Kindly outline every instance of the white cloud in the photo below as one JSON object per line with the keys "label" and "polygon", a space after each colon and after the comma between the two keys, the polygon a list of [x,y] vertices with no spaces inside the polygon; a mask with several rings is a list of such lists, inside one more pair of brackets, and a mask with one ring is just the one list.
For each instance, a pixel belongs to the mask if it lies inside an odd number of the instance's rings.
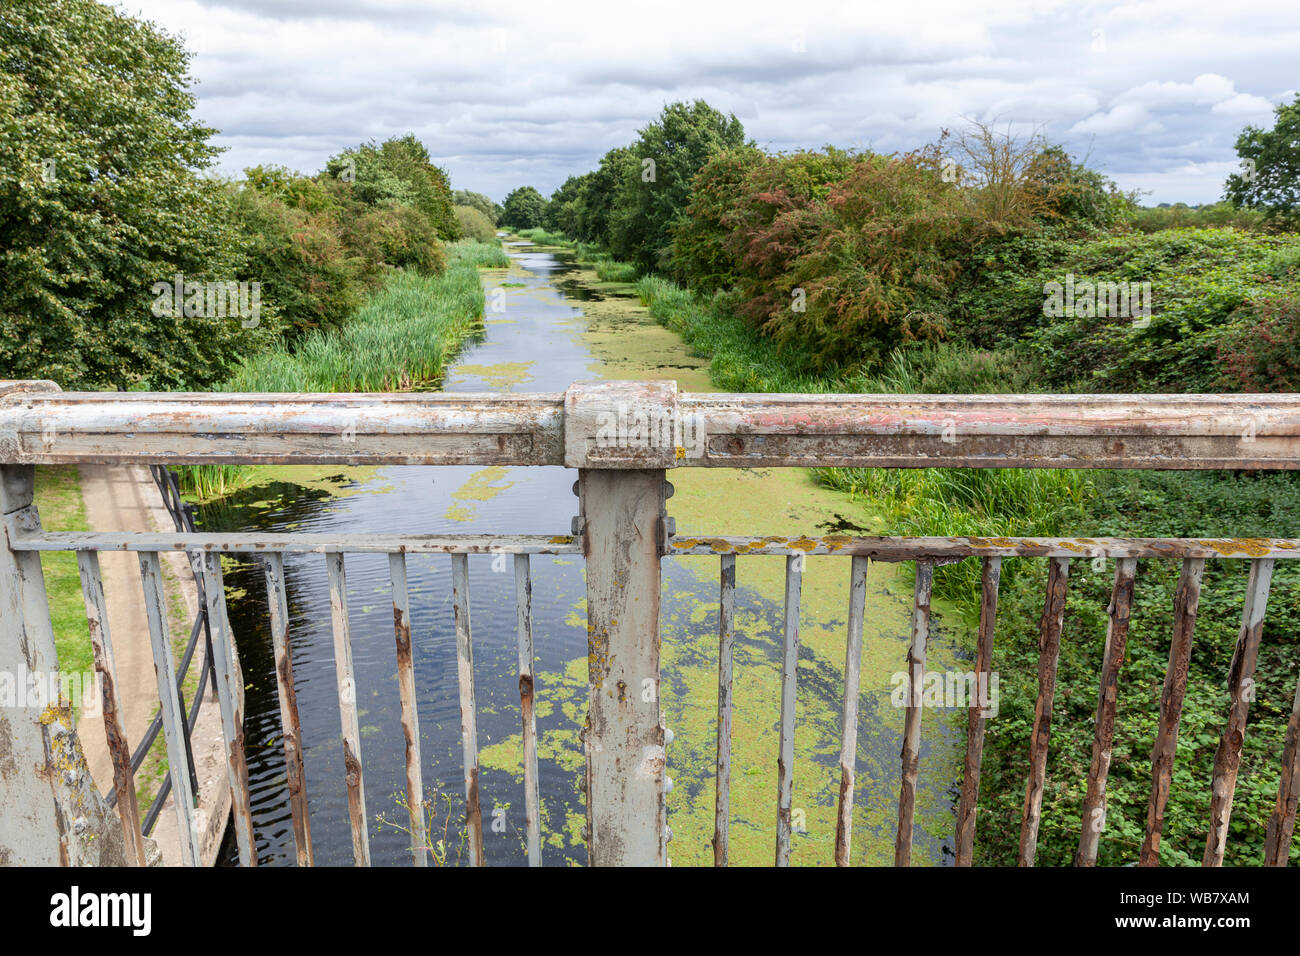
{"label": "white cloud", "polygon": [[1265,117],[1273,111],[1273,104],[1268,100],[1262,97],[1243,93],[1239,93],[1217,103],[1212,108],[1212,112],[1222,115],[1248,117]]}
{"label": "white cloud", "polygon": [[1074,125],[1068,132],[1082,134],[1096,133],[1101,134],[1128,134],[1142,132],[1157,132],[1160,126],[1152,120],[1150,115],[1144,106],[1134,103],[1121,103],[1109,111],[1100,111]]}

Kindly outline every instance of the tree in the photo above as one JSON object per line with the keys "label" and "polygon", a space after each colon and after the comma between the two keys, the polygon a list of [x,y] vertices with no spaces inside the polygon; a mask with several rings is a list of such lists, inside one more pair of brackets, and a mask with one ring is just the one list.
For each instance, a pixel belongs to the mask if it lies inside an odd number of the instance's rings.
{"label": "tree", "polygon": [[326,170],[329,175],[345,183],[351,182],[357,198],[369,205],[379,205],[389,201],[416,208],[427,217],[443,240],[460,239],[460,231],[453,212],[453,200],[446,172],[432,163],[427,149],[412,133],[402,137],[393,137],[377,147],[373,142],[347,149],[327,162]]}
{"label": "tree", "polygon": [[603,156],[597,168],[584,176],[578,195],[573,204],[574,238],[606,247],[610,245],[610,224],[619,190],[628,169],[636,163],[629,147],[620,147],[611,150]]}
{"label": "tree", "polygon": [[591,173],[580,176],[569,177],[562,186],[553,192],[545,208],[542,219],[542,225],[547,230],[561,233],[572,238],[578,238],[577,233],[579,204],[586,181]]}
{"label": "tree", "polygon": [[484,194],[468,190],[453,190],[452,197],[454,206],[466,206],[476,209],[486,217],[493,226],[499,223],[504,210],[500,204],[496,203]]}
{"label": "tree", "polygon": [[[963,188],[978,232],[999,234],[1027,229],[1031,231],[1051,222],[1073,228],[1108,227],[1129,216],[1135,197],[1123,194],[1110,179],[1072,158],[1061,146],[1050,144],[1039,129],[1018,136],[1009,125],[1002,131],[987,123],[971,120],[946,151],[941,163],[941,175]],[[946,150],[946,130],[937,148]]]}
{"label": "tree", "polygon": [[1282,228],[1297,228],[1300,224],[1300,94],[1293,102],[1275,107],[1276,120],[1272,131],[1253,126],[1246,127],[1236,140],[1236,151],[1242,162],[1242,172],[1229,176],[1225,185],[1225,198],[1236,206],[1264,210],[1266,220]]}
{"label": "tree", "polygon": [[724,115],[700,99],[689,104],[680,102],[665,106],[658,119],[644,128],[630,150],[634,161],[624,166],[609,227],[611,252],[619,258],[635,262],[643,270],[665,269],[669,264],[672,226],[685,216],[694,177],[714,153],[747,145],[742,123],[732,114]]}
{"label": "tree", "polygon": [[515,189],[507,195],[504,205],[504,211],[499,225],[516,230],[536,228],[541,226],[546,205],[546,201],[534,187],[524,186]]}
{"label": "tree", "polygon": [[36,5],[5,1],[0,4],[0,377],[48,377],[68,388],[101,388],[145,382],[154,387],[203,387],[221,379],[242,356],[264,347],[275,334],[275,315],[263,309],[256,327],[247,327],[238,319],[155,312],[153,285],[182,273],[185,281],[231,282],[246,279],[238,235],[230,223],[228,190],[217,180],[199,175],[219,152],[208,140],[214,131],[194,120],[187,53],[177,38],[90,0],[50,0]]}

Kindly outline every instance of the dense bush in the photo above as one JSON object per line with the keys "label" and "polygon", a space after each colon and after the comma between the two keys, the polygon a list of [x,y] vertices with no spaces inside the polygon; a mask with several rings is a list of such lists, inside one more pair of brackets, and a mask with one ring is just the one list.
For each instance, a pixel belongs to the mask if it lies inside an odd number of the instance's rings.
{"label": "dense bush", "polygon": [[1265,298],[1245,304],[1234,313],[1232,327],[1218,341],[1218,357],[1224,383],[1248,392],[1300,392],[1300,294],[1281,298]]}
{"label": "dense bush", "polygon": [[717,155],[697,178],[692,214],[698,220],[677,230],[674,258],[678,270],[707,289],[731,282],[740,296],[739,311],[782,345],[797,343],[809,350],[819,367],[879,363],[890,350],[911,340],[939,338],[944,329],[943,303],[956,270],[949,251],[963,223],[959,191],[941,177],[937,149],[895,157],[830,150],[774,156],[738,150]]}
{"label": "dense bush", "polygon": [[829,148],[825,154],[799,153],[781,162],[751,146],[719,151],[709,159],[696,176],[685,216],[674,227],[670,257],[673,275],[692,288],[707,293],[731,288],[741,279],[733,221],[737,216],[737,204],[752,192],[751,179],[766,167],[769,177],[773,172],[798,181],[783,183],[787,193],[794,192],[805,202],[811,201],[813,188],[823,188],[827,179],[841,180],[849,155]]}
{"label": "dense bush", "polygon": [[446,258],[437,234],[431,221],[415,208],[392,202],[388,202],[366,212],[359,220],[360,230],[371,237],[378,252],[378,261],[389,267],[408,269],[427,275],[439,274],[446,268]]}
{"label": "dense bush", "polygon": [[[1300,296],[1300,275],[1280,265],[1300,247],[1300,236],[1243,233],[1230,229],[1171,229],[1149,235],[1127,234],[1064,247],[1062,257],[1051,266],[1017,280],[1013,300],[1027,305],[1036,290],[1039,298],[1038,312],[1008,326],[1009,334],[1021,328],[1025,339],[1038,351],[1049,383],[1058,388],[1089,391],[1213,391],[1229,383],[1219,364],[1220,340],[1240,341],[1239,325],[1251,322],[1251,302]],[[1151,316],[1082,314],[1051,316],[1044,314],[1044,285],[1051,281],[1063,282],[1071,274],[1079,282],[1150,283]]]}
{"label": "dense bush", "polygon": [[246,259],[251,272],[262,279],[262,296],[283,321],[286,341],[292,342],[310,328],[330,328],[341,324],[363,300],[367,289],[365,264],[348,246],[340,232],[337,213],[328,209],[314,212],[288,205],[267,193],[248,187],[232,189],[231,203],[232,217],[242,236]]}
{"label": "dense bush", "polygon": [[1173,228],[1210,228],[1231,227],[1243,230],[1260,230],[1265,224],[1265,216],[1261,211],[1236,207],[1227,201],[1193,207],[1183,203],[1134,209],[1130,224],[1137,230],[1148,233]]}
{"label": "dense bush", "polygon": [[475,209],[484,215],[494,227],[499,224],[504,211],[502,206],[494,202],[487,195],[467,190],[454,190],[452,194],[452,201],[454,206],[467,206]]}
{"label": "dense bush", "polygon": [[406,203],[392,197],[373,202],[350,181],[330,175],[304,176],[279,167],[254,167],[245,171],[245,180],[234,188],[233,221],[242,235],[248,271],[262,278],[264,299],[284,321],[287,343],[293,345],[307,329],[329,329],[345,323],[371,290],[377,288],[393,269],[407,269],[431,276],[445,269],[445,255],[433,222],[408,193]]}
{"label": "dense bush", "polygon": [[496,226],[479,208],[463,205],[454,206],[454,212],[462,237],[487,242],[496,242]]}

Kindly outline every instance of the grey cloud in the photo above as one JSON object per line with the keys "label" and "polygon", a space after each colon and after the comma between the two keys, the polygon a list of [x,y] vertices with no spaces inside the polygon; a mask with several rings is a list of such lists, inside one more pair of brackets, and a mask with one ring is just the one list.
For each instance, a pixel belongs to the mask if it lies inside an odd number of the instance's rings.
{"label": "grey cloud", "polygon": [[449,169],[455,184],[498,196],[527,181],[548,193],[570,175],[589,170],[608,148],[628,142],[669,101],[700,97],[743,118],[750,137],[772,148],[867,147],[888,151],[912,149],[961,124],[963,116],[1044,127],[1048,135],[1130,187],[1152,188],[1154,201],[1211,201],[1222,191],[1217,171],[1235,162],[1233,142],[1244,124],[1269,122],[1269,106],[1291,96],[1300,31],[1293,17],[1261,0],[1191,11],[1179,0],[1149,0],[1141,5],[938,0],[920,4],[864,7],[821,3],[723,6],[663,0],[650,7],[589,3],[581,10],[514,0],[449,4],[419,0],[127,0],[192,46],[200,119],[221,129],[222,169],[230,174],[257,162],[277,162],[310,171],[346,145],[414,130]]}

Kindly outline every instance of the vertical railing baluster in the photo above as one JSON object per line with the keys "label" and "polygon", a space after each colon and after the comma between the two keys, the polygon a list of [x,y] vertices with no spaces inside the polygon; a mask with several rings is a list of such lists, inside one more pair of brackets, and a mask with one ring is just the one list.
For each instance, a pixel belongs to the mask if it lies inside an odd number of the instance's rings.
{"label": "vertical railing baluster", "polygon": [[802,572],[805,558],[803,554],[787,555],[786,564],[784,643],[781,684],[781,705],[778,765],[778,807],[775,864],[781,868],[789,865],[791,851],[793,762],[794,756],[794,725],[796,709],[797,665],[799,646],[799,621]]}
{"label": "vertical railing baluster", "polygon": [[1033,866],[1041,817],[1041,807],[1044,785],[1061,634],[1065,609],[1069,569],[1069,558],[1051,558],[1044,609],[1040,625],[1039,656],[1039,687],[1030,747],[1030,771],[1022,815],[1019,854],[1019,866]]}
{"label": "vertical railing baluster", "polygon": [[136,796],[130,748],[121,723],[121,707],[98,553],[94,551],[78,551],[77,556],[95,667],[101,682],[102,714],[108,749],[112,763],[117,806],[122,825],[128,863],[142,867],[147,865]]}
{"label": "vertical railing baluster", "polygon": [[286,764],[286,775],[293,827],[297,865],[303,867],[314,865],[314,853],[311,840],[309,815],[302,755],[300,718],[297,703],[291,652],[288,637],[288,612],[283,557],[278,553],[269,553],[263,557],[263,568],[267,586],[268,606],[277,680],[277,691]]}
{"label": "vertical railing baluster", "polygon": [[475,690],[474,686],[468,567],[468,554],[452,554],[452,571],[461,726],[467,812],[469,863],[473,866],[483,866],[484,855],[478,772]]}
{"label": "vertical railing baluster", "polygon": [[411,849],[414,866],[427,866],[429,851],[425,824],[419,729],[412,645],[406,560],[404,553],[390,553],[389,559],[399,692],[402,726],[405,744],[405,758]]}
{"label": "vertical railing baluster", "polygon": [[514,562],[517,622],[518,679],[521,707],[526,829],[529,866],[538,867],[542,865],[540,831],[540,801],[537,756],[537,734],[535,713],[534,654],[531,608],[532,586],[530,572],[530,559],[528,554],[515,554]]}
{"label": "vertical railing baluster", "polygon": [[715,829],[712,841],[715,867],[728,866],[729,844],[729,811],[733,701],[732,694],[736,562],[734,555],[724,553],[721,557],[720,583],[718,694],[717,702],[718,716],[716,747],[715,802]]}
{"label": "vertical railing baluster", "polygon": [[910,866],[914,823],[916,786],[919,768],[922,686],[925,670],[931,614],[931,597],[933,578],[933,563],[919,559],[916,563],[916,574],[911,636],[907,657],[907,699],[904,723],[898,818],[895,846],[895,866]]}
{"label": "vertical railing baluster", "polygon": [[1240,631],[1229,670],[1228,685],[1231,701],[1228,721],[1216,752],[1211,791],[1210,823],[1202,866],[1222,866],[1250,703],[1254,695],[1254,675],[1274,564],[1273,558],[1252,559],[1249,575]]}
{"label": "vertical railing baluster", "polygon": [[955,866],[966,867],[972,864],[986,718],[988,714],[989,701],[987,696],[991,680],[991,664],[1000,579],[1001,557],[982,558],[980,619],[975,672],[976,693],[968,712],[968,734],[956,828]]}
{"label": "vertical railing baluster", "polygon": [[216,673],[216,687],[222,723],[228,781],[232,796],[232,813],[240,863],[244,866],[257,866],[256,845],[252,819],[244,741],[242,693],[242,674],[235,662],[233,639],[227,614],[223,572],[219,553],[205,551],[202,556],[204,593],[213,640],[212,662]]}
{"label": "vertical railing baluster", "polygon": [[197,866],[201,861],[199,835],[195,825],[194,800],[185,748],[186,716],[179,698],[170,638],[160,560],[157,552],[140,552],[139,559],[145,606],[160,702],[160,711],[169,764],[169,772],[172,788],[171,797],[176,814],[182,863],[186,866]]}
{"label": "vertical railing baluster", "polygon": [[1105,793],[1115,726],[1118,676],[1124,660],[1135,581],[1136,558],[1117,558],[1110,605],[1108,609],[1109,619],[1103,655],[1092,755],[1081,816],[1081,837],[1075,864],[1082,866],[1095,866],[1100,834],[1104,827],[1106,804]]}
{"label": "vertical railing baluster", "polygon": [[853,556],[851,565],[849,610],[846,643],[844,698],[842,710],[840,764],[841,778],[839,795],[835,850],[835,865],[844,867],[850,864],[852,833],[852,821],[855,793],[855,774],[861,658],[866,589],[869,560],[866,556]]}
{"label": "vertical railing baluster", "polygon": [[1175,596],[1172,638],[1161,698],[1159,724],[1152,750],[1151,765],[1152,787],[1149,800],[1146,830],[1138,861],[1140,866],[1149,867],[1158,865],[1165,810],[1169,798],[1182,708],[1186,691],[1193,639],[1205,562],[1204,558],[1187,558],[1183,562]]}
{"label": "vertical railing baluster", "polygon": [[1276,804],[1268,823],[1266,833],[1264,865],[1278,867],[1287,866],[1300,794],[1300,684],[1298,684],[1288,725],[1283,752],[1282,769]]}
{"label": "vertical railing baluster", "polygon": [[370,866],[370,858],[354,667],[352,658],[344,557],[343,552],[331,552],[326,554],[337,683],[344,755],[345,773],[355,866]]}

